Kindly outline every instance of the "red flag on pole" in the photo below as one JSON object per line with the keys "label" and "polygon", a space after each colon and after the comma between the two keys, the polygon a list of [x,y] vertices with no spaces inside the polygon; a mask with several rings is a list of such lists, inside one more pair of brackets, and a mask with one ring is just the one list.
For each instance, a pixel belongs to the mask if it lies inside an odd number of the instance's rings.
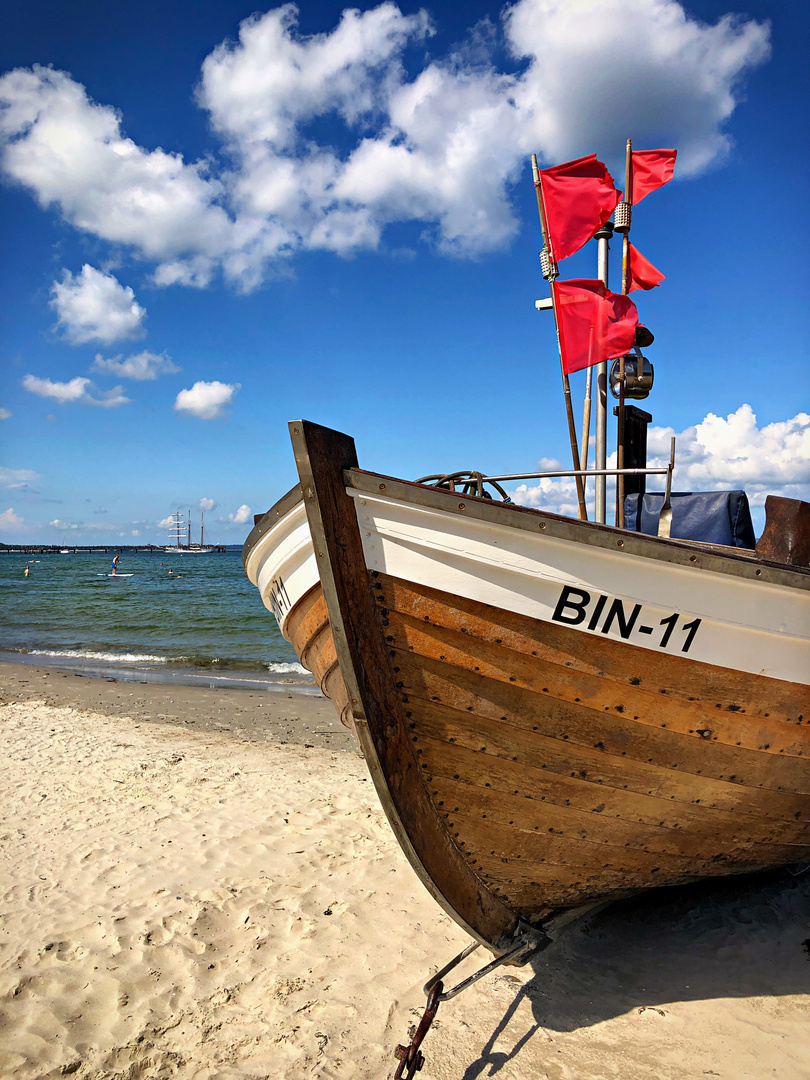
{"label": "red flag on pole", "polygon": [[540,171],[541,188],[552,257],[555,262],[571,255],[581,248],[610,217],[620,197],[606,166],[592,154],[585,157]]}
{"label": "red flag on pole", "polygon": [[628,258],[627,293],[637,289],[649,290],[660,285],[666,277],[655,266],[648,261],[632,243],[628,243]]}
{"label": "red flag on pole", "polygon": [[555,281],[552,286],[555,295],[563,368],[567,374],[628,353],[634,348],[638,313],[635,305],[629,297],[609,292],[600,280],[575,279],[566,281]]}
{"label": "red flag on pole", "polygon": [[632,202],[635,206],[648,194],[667,183],[673,178],[677,150],[671,149],[657,149],[644,151],[632,151]]}

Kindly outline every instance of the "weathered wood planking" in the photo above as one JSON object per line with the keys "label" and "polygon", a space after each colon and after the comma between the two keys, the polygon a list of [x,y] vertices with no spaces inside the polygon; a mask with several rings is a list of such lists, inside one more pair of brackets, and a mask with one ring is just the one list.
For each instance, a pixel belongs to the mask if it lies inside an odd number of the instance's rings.
{"label": "weathered wood planking", "polygon": [[[810,732],[793,705],[806,690],[719,670],[676,656],[681,671],[664,696],[648,686],[657,680],[648,661],[665,666],[655,654],[644,658],[643,677],[621,668],[621,644],[597,641],[582,655],[582,635],[376,574],[370,582],[377,603],[379,635],[386,645],[415,760],[448,834],[474,872],[523,917],[546,917],[563,908],[657,884],[672,884],[799,861],[810,856],[810,755]],[[314,588],[295,606],[286,624],[287,636],[344,721],[353,727],[321,587]],[[715,699],[733,675],[738,708],[718,714]]]}
{"label": "weathered wood planking", "polygon": [[[676,657],[664,660],[678,670],[663,695],[649,666],[666,666],[659,658],[614,641],[591,641],[561,626],[536,621],[374,572],[371,578],[385,641],[417,761],[449,833],[478,875],[524,917],[624,894],[629,890],[765,868],[810,858],[810,730],[795,707],[808,690]],[[737,705],[731,712],[716,709],[722,687]]]}

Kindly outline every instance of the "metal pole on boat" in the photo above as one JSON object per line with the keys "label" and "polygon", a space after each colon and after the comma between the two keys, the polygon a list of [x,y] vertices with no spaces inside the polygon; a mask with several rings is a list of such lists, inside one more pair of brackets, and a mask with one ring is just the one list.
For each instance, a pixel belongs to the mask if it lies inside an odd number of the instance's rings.
{"label": "metal pole on boat", "polygon": [[[571,395],[569,379],[564,369],[561,340],[554,281],[558,274],[557,268],[552,258],[542,194],[541,179],[536,154],[532,154],[531,162],[544,248],[548,262],[548,277],[555,323],[555,329],[559,354],[572,458],[575,473],[580,470],[580,460]],[[587,511],[585,501],[585,489],[583,477],[579,475],[575,476],[578,505],[578,519],[587,520]]]}
{"label": "metal pole on boat", "polygon": [[591,408],[592,404],[592,385],[593,365],[587,367],[585,392],[583,404],[583,414],[582,437],[580,460],[581,467],[583,471],[587,471],[587,464],[589,448]]}
{"label": "metal pole on boat", "polygon": [[[629,235],[632,213],[632,143],[629,138],[626,143],[626,162],[624,199],[620,206],[624,208],[616,216],[616,228],[623,233],[622,282],[622,295],[627,295],[629,282]],[[624,466],[625,416],[625,388],[626,376],[624,355],[619,359],[619,401],[617,423],[617,467],[620,471]],[[617,477],[616,494],[616,527],[625,528],[624,497],[624,478],[620,473]]]}
{"label": "metal pole on boat", "polygon": [[[608,365],[606,360],[596,366],[597,393],[595,427],[595,470],[606,470],[607,450],[607,387]],[[595,234],[598,244],[598,276],[605,286],[609,286],[609,241],[613,234],[613,225],[609,220]],[[606,477],[602,475],[595,477],[595,521],[604,524],[606,520]]]}

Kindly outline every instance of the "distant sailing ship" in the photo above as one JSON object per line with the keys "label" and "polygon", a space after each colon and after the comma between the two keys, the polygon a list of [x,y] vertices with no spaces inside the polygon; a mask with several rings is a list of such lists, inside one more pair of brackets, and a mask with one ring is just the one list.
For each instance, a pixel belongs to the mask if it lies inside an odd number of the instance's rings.
{"label": "distant sailing ship", "polygon": [[[165,552],[173,554],[203,554],[213,552],[213,546],[204,546],[204,509],[201,514],[200,544],[191,542],[191,514],[190,509],[187,518],[179,511],[172,515],[170,519],[170,539],[175,542],[163,548]],[[182,541],[185,535],[185,543]]]}

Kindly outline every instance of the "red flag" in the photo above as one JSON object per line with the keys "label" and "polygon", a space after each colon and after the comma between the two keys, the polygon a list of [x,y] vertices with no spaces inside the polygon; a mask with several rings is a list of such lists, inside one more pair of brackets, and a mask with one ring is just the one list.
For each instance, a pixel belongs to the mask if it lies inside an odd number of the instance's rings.
{"label": "red flag", "polygon": [[600,280],[579,279],[554,282],[563,366],[565,374],[626,354],[633,349],[638,316],[636,306],[629,297],[609,292]]}
{"label": "red flag", "polygon": [[647,260],[633,244],[628,243],[628,293],[636,289],[649,290],[659,285],[666,278],[656,267]]}
{"label": "red flag", "polygon": [[585,157],[540,171],[542,193],[551,253],[555,262],[571,255],[581,248],[607,220],[621,197],[605,165],[592,154]]}
{"label": "red flag", "polygon": [[632,151],[632,202],[635,206],[648,194],[670,181],[673,177],[677,150],[671,149],[658,149],[643,151]]}

